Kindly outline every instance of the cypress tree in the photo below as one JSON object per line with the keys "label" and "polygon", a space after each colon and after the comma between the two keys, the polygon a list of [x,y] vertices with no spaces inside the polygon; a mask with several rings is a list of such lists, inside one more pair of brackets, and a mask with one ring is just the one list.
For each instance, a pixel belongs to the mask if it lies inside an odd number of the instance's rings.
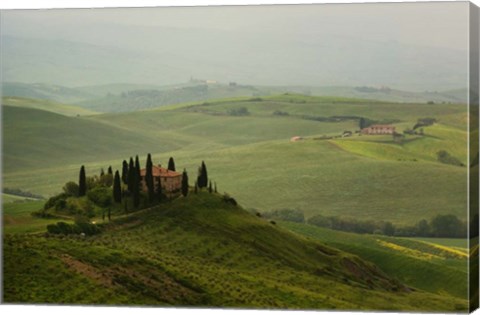
{"label": "cypress tree", "polygon": [[168,170],[172,171],[176,171],[175,164],[173,157],[170,157],[168,163]]}
{"label": "cypress tree", "polygon": [[105,169],[101,168],[100,175],[100,177],[103,177],[105,175],[104,170]]}
{"label": "cypress tree", "polygon": [[367,125],[365,118],[361,117],[359,121],[359,128],[362,129],[363,129],[367,127],[366,125]]}
{"label": "cypress tree", "polygon": [[85,169],[83,165],[82,165],[80,170],[79,177],[79,196],[85,196],[87,188],[86,187],[86,178]]}
{"label": "cypress tree", "polygon": [[140,203],[140,178],[137,171],[134,174],[134,178],[133,195],[133,199],[134,207],[137,209]]}
{"label": "cypress tree", "polygon": [[132,157],[131,157],[129,162],[128,177],[127,175],[128,185],[128,191],[131,193],[133,193],[134,182],[135,180],[135,175],[136,173],[134,163]]}
{"label": "cypress tree", "polygon": [[152,162],[150,152],[147,157],[146,166],[145,180],[148,191],[149,199],[149,201],[153,201],[154,196],[155,192],[154,189],[153,170],[153,164]]}
{"label": "cypress tree", "polygon": [[212,193],[213,191],[212,187],[212,183],[213,182],[209,181],[208,189],[209,193]]}
{"label": "cypress tree", "polygon": [[109,166],[108,169],[108,174],[112,175],[113,177],[113,171],[111,166]]}
{"label": "cypress tree", "polygon": [[161,202],[163,198],[162,191],[161,182],[161,178],[159,177],[158,176],[157,181],[156,194],[159,202]]}
{"label": "cypress tree", "polygon": [[141,170],[138,155],[136,155],[135,162],[135,166],[136,176],[139,178],[135,180],[138,186],[141,182]]}
{"label": "cypress tree", "polygon": [[201,188],[207,187],[208,183],[208,178],[206,166],[203,160],[201,166],[199,169],[199,173],[197,181],[198,183],[198,187]]}
{"label": "cypress tree", "polygon": [[126,185],[127,185],[128,171],[128,164],[126,160],[124,160],[122,164],[122,174],[121,178],[123,183]]}
{"label": "cypress tree", "polygon": [[182,182],[181,184],[182,194],[185,198],[188,194],[189,187],[188,182],[188,175],[186,171],[186,169],[184,169],[182,176]]}
{"label": "cypress tree", "polygon": [[120,176],[118,171],[116,171],[115,174],[114,178],[113,191],[113,198],[115,202],[120,203],[122,198]]}

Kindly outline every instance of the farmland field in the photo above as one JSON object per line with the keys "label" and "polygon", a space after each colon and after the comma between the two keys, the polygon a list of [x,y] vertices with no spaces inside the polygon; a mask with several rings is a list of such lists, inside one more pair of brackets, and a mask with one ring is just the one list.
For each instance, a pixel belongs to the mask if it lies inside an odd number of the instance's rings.
{"label": "farmland field", "polygon": [[[28,274],[40,261],[44,266],[42,280],[29,289],[21,279],[8,278],[19,290],[8,288],[6,298],[11,301],[54,301],[59,298],[76,303],[124,304],[133,298],[138,304],[167,305],[216,305],[240,307],[375,309],[386,299],[392,302],[388,309],[415,309],[462,310],[466,308],[467,253],[465,240],[453,239],[408,238],[353,234],[289,222],[273,222],[251,215],[278,209],[299,209],[307,219],[318,215],[393,222],[398,227],[415,225],[421,219],[430,220],[438,215],[453,215],[465,221],[467,167],[441,162],[436,155],[442,149],[462,164],[468,164],[466,153],[467,133],[461,122],[467,118],[464,105],[448,104],[439,105],[392,103],[335,97],[315,97],[288,94],[258,98],[238,98],[181,104],[134,112],[73,115],[75,108],[56,103],[49,111],[43,110],[46,101],[8,98],[3,105],[4,133],[4,186],[49,197],[61,193],[65,182],[78,180],[80,166],[85,165],[87,175],[98,175],[101,169],[121,170],[122,161],[138,154],[143,166],[147,153],[152,153],[154,164],[166,165],[168,157],[174,157],[178,170],[185,169],[193,182],[200,162],[205,161],[210,180],[218,186],[218,193],[210,196],[207,192],[128,215],[114,211],[114,220],[106,225],[104,234],[84,238],[73,236],[58,239],[44,236],[47,226],[60,221],[74,225],[75,217],[37,218],[30,213],[42,209],[45,201],[18,201],[17,197],[4,194],[3,217],[7,255],[24,262],[21,273]],[[359,116],[378,122],[390,122],[400,132],[413,127],[420,118],[435,118],[436,122],[421,129],[423,134],[407,135],[399,141],[390,135],[372,136],[357,134]],[[58,269],[78,291],[61,292],[46,283],[60,280],[48,270]],[[232,195],[242,208],[222,204],[222,193]],[[357,279],[357,274],[345,259],[354,261],[366,278]],[[39,260],[30,260],[13,245],[18,244]],[[160,283],[171,283],[170,287],[159,296]],[[335,293],[329,298],[323,287],[335,288]],[[108,287],[108,291],[98,292],[98,283]],[[6,270],[19,268],[9,261]],[[132,288],[140,288],[146,294],[138,295]],[[157,271],[149,277],[146,272],[153,268]],[[293,136],[302,137],[301,141],[290,141]],[[347,131],[353,132],[351,136],[341,137]],[[238,289],[231,291],[231,280]],[[55,254],[48,257],[43,249]],[[363,290],[370,290],[366,299]],[[104,223],[97,215],[94,220]]]}
{"label": "farmland field", "polygon": [[[445,150],[466,164],[466,130],[459,127],[456,122],[466,116],[465,105],[402,104],[340,98],[282,95],[255,99],[241,98],[215,101],[120,114],[104,114],[87,117],[64,117],[28,108],[4,107],[5,132],[4,187],[18,188],[47,196],[57,193],[66,181],[77,179],[79,166],[84,163],[89,173],[96,173],[110,165],[118,169],[122,160],[138,154],[142,160],[151,152],[156,163],[164,163],[172,155],[179,166],[194,174],[200,162],[205,161],[220,190],[230,192],[246,207],[266,211],[281,208],[298,208],[310,216],[315,214],[375,217],[403,224],[430,218],[436,214],[452,213],[464,219],[466,200],[466,168],[443,164],[436,160],[436,152]],[[413,126],[418,118],[431,117],[438,119],[439,123],[424,128],[425,136],[407,136],[403,143],[395,143],[387,136],[356,136],[324,140],[313,140],[322,135],[339,135],[345,130],[356,131],[359,122],[346,118],[335,122],[315,121],[310,118],[348,115],[380,120],[395,120],[399,129]],[[246,108],[249,115],[241,116],[228,115],[228,109]],[[296,135],[305,137],[304,141],[293,143],[289,139]],[[286,112],[286,116],[273,115],[275,110]],[[34,117],[36,121],[35,125],[28,124]],[[96,142],[88,141],[95,136]]]}

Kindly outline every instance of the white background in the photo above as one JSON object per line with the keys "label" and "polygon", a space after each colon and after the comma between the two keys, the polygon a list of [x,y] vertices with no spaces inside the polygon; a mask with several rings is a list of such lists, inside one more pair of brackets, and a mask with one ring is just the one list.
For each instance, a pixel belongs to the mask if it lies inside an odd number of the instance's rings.
{"label": "white background", "polygon": [[[4,0],[0,2],[0,9],[55,8],[79,8],[102,7],[126,7],[165,6],[222,5],[269,4],[325,3],[351,3],[374,2],[416,2],[411,0],[405,1],[379,1],[365,0],[361,1],[355,0],[347,1],[331,0],[327,1],[315,0],[223,0],[158,0],[83,0]],[[160,314],[164,315],[205,315],[210,314],[217,315],[287,315],[330,314],[326,312],[308,311],[272,311],[238,310],[202,309],[144,308],[110,307],[94,307],[46,306],[36,305],[28,306],[0,305],[0,314],[21,314],[25,312],[26,314],[53,315],[59,314],[66,315],[90,315],[103,314],[128,315],[126,314],[156,315]],[[350,312],[336,312],[333,314],[359,314]],[[473,0],[472,2],[480,7],[480,0]],[[479,315],[480,311],[476,311],[475,314]],[[392,314],[390,313],[376,313],[379,314]]]}

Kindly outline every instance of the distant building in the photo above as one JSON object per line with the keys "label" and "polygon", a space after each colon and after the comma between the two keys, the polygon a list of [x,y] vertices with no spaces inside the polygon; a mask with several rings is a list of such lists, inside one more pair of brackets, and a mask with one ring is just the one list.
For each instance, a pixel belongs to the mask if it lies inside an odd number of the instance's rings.
{"label": "distant building", "polygon": [[[158,180],[160,180],[162,191],[167,197],[171,197],[176,195],[180,193],[181,188],[182,174],[180,173],[163,168],[159,165],[160,166],[153,166],[152,169],[152,175],[153,173],[155,191],[157,191],[158,184]],[[145,179],[146,169],[141,169],[140,173],[142,186],[143,191],[147,191],[147,187]]]}
{"label": "distant building", "polygon": [[371,125],[371,126],[364,128],[361,130],[361,134],[374,135],[390,135],[395,133],[395,127],[390,125]]}
{"label": "distant building", "polygon": [[298,141],[303,140],[303,138],[299,136],[295,136],[290,139],[291,142],[295,142]]}

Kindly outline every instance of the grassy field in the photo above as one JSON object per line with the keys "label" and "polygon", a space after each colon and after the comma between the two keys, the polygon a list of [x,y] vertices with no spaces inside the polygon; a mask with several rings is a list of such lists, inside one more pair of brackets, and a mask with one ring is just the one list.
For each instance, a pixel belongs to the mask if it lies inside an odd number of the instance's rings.
{"label": "grassy field", "polygon": [[2,105],[14,107],[29,108],[42,110],[59,114],[66,116],[86,116],[98,114],[99,113],[91,110],[76,106],[64,104],[48,100],[26,98],[16,97],[2,97]]}
{"label": "grassy field", "polygon": [[[383,270],[389,274],[393,275],[402,282],[417,288],[440,294],[450,294],[464,299],[467,295],[467,261],[468,255],[465,240],[419,239],[389,237],[373,235],[362,235],[330,230],[309,225],[289,222],[281,222],[280,225],[295,232],[313,239],[321,241],[328,245],[356,254],[362,258],[375,263]],[[452,246],[450,245],[465,245],[465,247]]]}
{"label": "grassy field", "polygon": [[[143,166],[148,152],[152,154],[154,163],[166,165],[168,158],[173,155],[178,170],[187,169],[192,186],[201,160],[206,162],[209,178],[217,184],[219,193],[228,192],[245,208],[267,211],[286,208],[302,210],[307,218],[317,214],[392,221],[397,226],[412,225],[421,219],[429,220],[439,214],[453,214],[465,221],[467,200],[467,168],[440,163],[435,155],[443,149],[466,165],[467,159],[466,107],[453,104],[405,104],[332,97],[313,97],[297,95],[279,95],[264,97],[227,99],[175,105],[128,113],[112,113],[77,117],[71,107],[55,104],[46,112],[47,103],[16,99],[3,99],[3,186],[47,196],[60,193],[65,182],[78,180],[80,165],[85,164],[87,175],[99,174],[101,168],[121,169],[122,160],[138,154]],[[219,196],[202,193],[130,215],[117,217],[101,235],[83,238],[79,236],[45,237],[46,226],[61,219],[38,219],[30,213],[41,208],[44,201],[15,202],[17,198],[4,195],[3,205],[5,272],[5,302],[130,304],[149,305],[180,305],[277,308],[459,311],[467,308],[467,254],[465,240],[435,239],[413,239],[353,234],[286,222],[271,223],[225,203]],[[345,130],[357,131],[359,116],[373,120],[393,122],[399,132],[412,127],[419,118],[434,117],[439,122],[424,128],[425,135],[408,136],[399,144],[389,136],[365,136],[339,137]],[[304,141],[290,142],[291,136],[302,136]],[[336,136],[327,140],[318,140],[323,135]]]}
{"label": "grassy field", "polygon": [[47,303],[92,304],[215,306],[243,308],[324,309],[461,311],[467,308],[466,298],[451,294],[438,294],[429,289],[409,289],[374,265],[356,256],[294,233],[255,216],[238,207],[225,203],[220,196],[203,192],[127,216],[123,216],[108,224],[101,235],[83,238],[79,236],[61,237],[26,234],[7,234],[4,238],[4,301],[8,303]]}
{"label": "grassy field", "polygon": [[[154,163],[165,163],[170,156],[174,157],[179,169],[186,168],[191,178],[195,177],[197,168],[202,160],[206,161],[210,177],[217,182],[220,191],[226,191],[235,196],[243,206],[264,211],[281,208],[295,208],[304,211],[308,217],[316,214],[356,216],[388,220],[398,224],[411,224],[423,218],[430,219],[435,215],[451,213],[466,219],[466,168],[439,163],[435,157],[437,150],[446,150],[461,161],[466,162],[466,130],[460,126],[466,116],[465,105],[444,104],[440,105],[391,103],[330,97],[313,97],[294,95],[281,95],[261,98],[241,98],[186,104],[130,113],[96,115],[89,117],[67,117],[27,108],[4,107],[4,185],[48,196],[58,192],[67,180],[77,181],[79,166],[85,163],[88,174],[95,174],[111,165],[116,169],[120,168],[122,160],[139,153],[143,164],[147,152],[153,153]],[[325,134],[338,135],[345,131],[358,129],[358,121],[346,119],[336,122],[322,122],[301,118],[306,115],[315,117],[346,116],[360,116],[380,120],[395,120],[399,131],[413,126],[420,117],[436,117],[440,123],[424,128],[425,136],[407,137],[402,144],[394,143],[389,136],[362,136],[324,141],[312,139]],[[249,111],[249,116],[230,116],[227,111],[244,107]],[[293,143],[288,140],[295,135],[307,137],[305,141]],[[275,110],[287,112],[288,116],[272,115]]]}
{"label": "grassy field", "polygon": [[3,221],[3,233],[10,234],[19,234],[32,233],[45,232],[47,225],[60,221],[69,222],[73,220],[63,219],[59,220],[58,218],[44,219],[37,218],[32,216],[31,213],[42,208],[45,201],[10,202],[6,204],[4,200],[2,205]]}

